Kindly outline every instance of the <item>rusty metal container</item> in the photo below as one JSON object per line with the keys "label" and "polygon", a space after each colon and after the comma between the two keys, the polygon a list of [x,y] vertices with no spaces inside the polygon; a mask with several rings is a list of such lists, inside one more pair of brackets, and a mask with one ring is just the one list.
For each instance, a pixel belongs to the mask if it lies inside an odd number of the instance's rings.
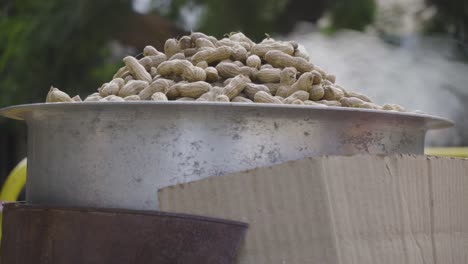
{"label": "rusty metal container", "polygon": [[238,248],[247,228],[247,224],[239,222],[189,215],[159,212],[111,209],[54,207],[13,203],[4,206],[3,215],[3,234],[0,252],[1,263],[10,264],[57,264],[61,263],[74,264],[140,264],[144,263],[171,264],[182,263],[199,264],[225,264],[234,263]]}

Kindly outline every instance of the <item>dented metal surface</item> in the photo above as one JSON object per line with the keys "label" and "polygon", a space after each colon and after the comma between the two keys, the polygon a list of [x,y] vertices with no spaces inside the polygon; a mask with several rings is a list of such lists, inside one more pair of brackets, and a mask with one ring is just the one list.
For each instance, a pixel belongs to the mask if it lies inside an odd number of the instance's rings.
{"label": "dented metal surface", "polygon": [[405,153],[412,154],[423,154],[425,133],[428,129],[452,126],[451,121],[426,115],[378,111],[376,110],[286,105],[180,102],[126,102],[120,103],[43,104],[18,106],[0,110],[0,115],[26,120],[28,127],[28,166],[27,201],[31,203],[59,204],[63,205],[111,207],[152,210],[158,208],[157,191],[161,187],[258,167],[270,165],[317,155],[349,155],[362,153],[381,154]]}

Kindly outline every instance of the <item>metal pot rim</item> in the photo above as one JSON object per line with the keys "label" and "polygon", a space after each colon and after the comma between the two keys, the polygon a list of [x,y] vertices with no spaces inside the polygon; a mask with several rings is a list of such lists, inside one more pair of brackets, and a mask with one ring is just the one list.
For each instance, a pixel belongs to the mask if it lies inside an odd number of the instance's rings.
{"label": "metal pot rim", "polygon": [[379,117],[386,117],[413,118],[422,120],[428,129],[437,129],[446,128],[454,126],[454,122],[448,119],[436,116],[426,114],[406,112],[398,112],[381,110],[343,107],[328,107],[296,105],[289,104],[285,105],[274,104],[246,103],[206,102],[176,101],[163,102],[147,101],[132,101],[130,102],[94,102],[72,103],[40,103],[16,105],[0,109],[0,116],[18,120],[24,120],[28,114],[37,110],[69,110],[72,108],[89,109],[101,109],[105,108],[112,109],[116,107],[120,108],[137,106],[152,107],[160,107],[164,105],[168,107],[175,106],[193,107],[191,108],[211,106],[223,108],[254,109],[280,109],[303,110],[327,113],[336,112],[348,113],[353,112],[357,114],[361,113],[365,113]]}

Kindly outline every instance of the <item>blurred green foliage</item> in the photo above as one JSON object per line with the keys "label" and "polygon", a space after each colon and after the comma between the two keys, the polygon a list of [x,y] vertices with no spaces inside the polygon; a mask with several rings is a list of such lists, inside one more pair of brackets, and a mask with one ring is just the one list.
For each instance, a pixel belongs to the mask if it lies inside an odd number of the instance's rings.
{"label": "blurred green foliage", "polygon": [[255,0],[171,0],[169,11],[165,15],[171,19],[179,22],[184,14],[180,11],[185,7],[190,6],[197,6],[203,8],[203,14],[198,26],[193,30],[198,30],[221,38],[225,32],[240,31],[257,41],[264,37],[264,33],[286,33],[292,30],[297,21],[303,21],[316,22],[326,11],[330,11],[332,19],[332,29],[346,28],[362,30],[368,25],[373,22],[376,7],[375,0],[356,0],[352,1],[344,0]]}
{"label": "blurred green foliage", "polygon": [[203,8],[203,14],[198,26],[195,30],[205,32],[220,38],[227,32],[234,31],[242,31],[247,35],[257,40],[264,37],[264,33],[276,32],[275,27],[277,20],[284,11],[289,0],[259,0],[255,1],[251,0],[173,0],[171,2],[170,9],[167,15],[169,18],[176,21],[181,20],[183,15],[181,11],[186,5],[197,5]]}
{"label": "blurred green foliage", "polygon": [[43,101],[51,84],[72,94],[87,93],[96,89],[96,84],[103,82],[111,76],[117,66],[105,59],[110,57],[110,51],[107,44],[113,35],[125,25],[125,18],[131,10],[130,1],[101,0],[97,1],[89,0],[71,1],[51,0],[45,1],[23,0],[21,1],[5,1],[1,2],[0,31],[0,107],[8,105],[32,102]]}
{"label": "blurred green foliage", "polygon": [[[0,23],[0,107],[17,104],[43,101],[49,87],[53,85],[72,95],[78,94],[85,95],[95,90],[97,85],[109,79],[118,67],[117,63],[109,60],[110,56],[109,41],[115,39],[115,35],[124,30],[129,15],[133,13],[130,0],[102,0],[98,1],[88,0],[72,1],[50,0],[46,1],[26,0],[19,1],[9,0],[0,3],[1,10]],[[331,8],[336,27],[346,27],[361,29],[372,20],[374,9],[374,0],[359,0],[350,6],[346,0],[319,0],[313,1],[301,0],[171,0],[168,12],[164,15],[175,22],[181,18],[181,9],[188,4],[202,5],[205,11],[202,15],[199,30],[221,38],[225,32],[242,31],[257,40],[264,38],[264,33],[289,32],[298,20],[315,22],[326,10]]]}
{"label": "blurred green foliage", "polygon": [[374,0],[367,0],[351,1],[342,0],[338,1],[335,1],[331,8],[331,19],[332,27],[336,29],[346,28],[363,31],[368,25],[373,23],[375,16],[377,7]]}

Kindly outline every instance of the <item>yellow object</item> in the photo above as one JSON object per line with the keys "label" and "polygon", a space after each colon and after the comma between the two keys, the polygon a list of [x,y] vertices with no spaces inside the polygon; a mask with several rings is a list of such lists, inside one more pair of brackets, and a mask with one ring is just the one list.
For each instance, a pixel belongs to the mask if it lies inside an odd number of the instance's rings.
{"label": "yellow object", "polygon": [[442,156],[455,157],[464,158],[468,158],[468,147],[435,147],[431,148],[426,148],[425,150],[425,155]]}
{"label": "yellow object", "polygon": [[1,190],[0,195],[0,201],[16,201],[24,186],[26,181],[27,161],[25,157],[12,171],[7,178]]}
{"label": "yellow object", "polygon": [[[27,160],[25,157],[11,172],[8,176],[0,192],[0,202],[13,202],[17,200],[26,182],[27,164]],[[1,238],[1,224],[2,216],[0,213],[0,240]]]}

